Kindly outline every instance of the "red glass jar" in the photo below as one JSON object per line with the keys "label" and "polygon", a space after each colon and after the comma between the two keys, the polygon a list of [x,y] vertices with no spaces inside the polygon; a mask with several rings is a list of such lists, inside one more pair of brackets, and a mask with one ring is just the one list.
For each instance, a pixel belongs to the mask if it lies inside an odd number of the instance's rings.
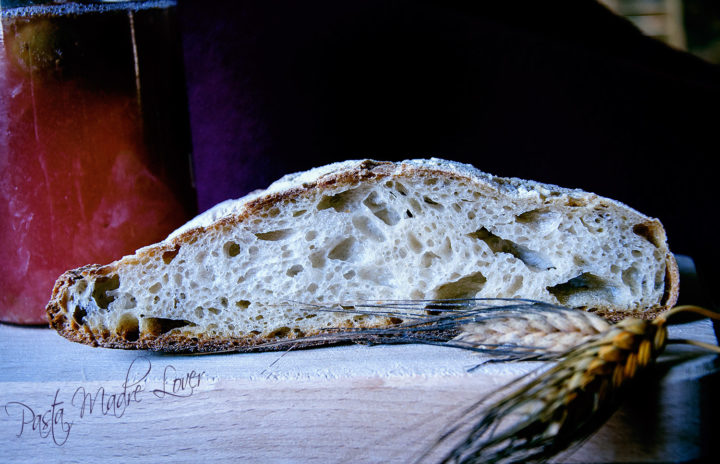
{"label": "red glass jar", "polygon": [[65,270],[91,263],[107,263],[162,238],[197,212],[191,177],[191,148],[181,44],[177,27],[175,1],[52,3],[38,6],[3,1],[0,58],[0,297],[0,321],[24,324],[45,323],[45,307],[56,279]]}

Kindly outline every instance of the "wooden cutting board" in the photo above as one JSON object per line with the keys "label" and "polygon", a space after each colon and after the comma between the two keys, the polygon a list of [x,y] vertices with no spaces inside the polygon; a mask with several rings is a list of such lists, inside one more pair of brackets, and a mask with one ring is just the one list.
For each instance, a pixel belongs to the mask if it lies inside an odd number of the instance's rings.
{"label": "wooden cutting board", "polygon": [[[482,360],[477,355],[457,349],[417,345],[389,346],[347,346],[274,353],[186,356],[93,348],[69,342],[50,330],[0,325],[0,446],[5,462],[184,462],[345,463],[411,463],[448,427],[463,409],[497,387],[538,367],[538,363],[495,363],[468,371]],[[646,382],[593,438],[573,453],[563,457],[563,462],[654,462],[685,461],[709,455],[716,447],[708,432],[718,421],[707,411],[718,404],[711,394],[719,382],[717,357],[694,348],[671,346]],[[673,336],[717,343],[709,320],[704,320],[670,328]]]}

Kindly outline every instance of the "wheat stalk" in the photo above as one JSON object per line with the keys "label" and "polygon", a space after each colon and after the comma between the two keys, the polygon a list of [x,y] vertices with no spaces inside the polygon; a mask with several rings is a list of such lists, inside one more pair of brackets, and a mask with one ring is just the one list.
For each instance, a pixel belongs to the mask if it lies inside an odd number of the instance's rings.
{"label": "wheat stalk", "polygon": [[[518,379],[496,393],[502,394],[512,387],[517,388],[483,408],[487,398],[475,404],[465,412],[461,422],[449,429],[431,449],[457,434],[463,422],[473,418],[482,407],[483,412],[467,434],[441,462],[448,463],[502,463],[543,461],[583,440],[596,430],[615,409],[631,381],[651,364],[667,343],[667,325],[669,317],[682,311],[693,311],[708,317],[718,318],[718,314],[693,306],[676,307],[652,322],[636,319],[626,319],[558,357],[559,362],[530,380]],[[709,348],[720,351],[716,346]]]}

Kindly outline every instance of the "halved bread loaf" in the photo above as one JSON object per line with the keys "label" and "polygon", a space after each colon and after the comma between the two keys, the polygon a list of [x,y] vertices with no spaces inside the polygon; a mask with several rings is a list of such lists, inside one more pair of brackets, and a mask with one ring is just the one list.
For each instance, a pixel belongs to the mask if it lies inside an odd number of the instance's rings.
{"label": "halved bread loaf", "polygon": [[326,304],[373,300],[504,297],[532,299],[596,311],[616,320],[629,315],[650,318],[676,301],[678,285],[677,269],[660,222],[615,201],[586,192],[516,179],[494,177],[467,165],[436,159],[399,162],[347,161],[284,177],[265,190],[221,204],[194,219],[163,241],[107,265],[90,265],[64,273],[57,282],[47,309],[51,326],[71,340],[105,347],[195,351],[248,350],[267,341],[313,335],[329,327],[369,327],[390,324],[389,318],[318,311],[304,304]]}

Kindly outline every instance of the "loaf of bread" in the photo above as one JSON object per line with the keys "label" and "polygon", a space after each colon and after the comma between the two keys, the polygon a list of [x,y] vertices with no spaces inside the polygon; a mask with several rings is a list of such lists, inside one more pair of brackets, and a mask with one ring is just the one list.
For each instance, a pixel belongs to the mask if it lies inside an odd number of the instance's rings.
{"label": "loaf of bread", "polygon": [[494,177],[467,165],[436,159],[398,162],[346,161],[283,177],[266,190],[220,204],[189,222],[164,240],[107,265],[90,265],[64,273],[57,281],[47,308],[50,325],[70,340],[103,347],[180,351],[252,350],[271,341],[308,337],[333,327],[381,327],[398,322],[387,317],[314,310],[312,304],[352,306],[353,302],[373,300],[422,300],[468,298],[525,298],[594,311],[615,320],[629,315],[650,318],[677,301],[678,271],[660,222],[612,200],[589,193],[520,179]]}

